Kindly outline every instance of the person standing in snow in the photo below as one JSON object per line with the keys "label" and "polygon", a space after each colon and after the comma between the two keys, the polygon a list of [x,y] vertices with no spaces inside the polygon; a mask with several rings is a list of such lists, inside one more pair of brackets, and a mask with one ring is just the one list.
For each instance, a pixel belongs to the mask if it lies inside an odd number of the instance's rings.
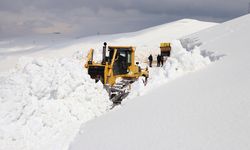
{"label": "person standing in snow", "polygon": [[160,67],[161,57],[158,53],[157,58],[157,67]]}
{"label": "person standing in snow", "polygon": [[162,67],[164,62],[164,58],[163,55],[160,55],[160,57],[161,67]]}
{"label": "person standing in snow", "polygon": [[149,67],[152,67],[152,64],[153,58],[151,54],[150,55],[148,58],[149,62]]}

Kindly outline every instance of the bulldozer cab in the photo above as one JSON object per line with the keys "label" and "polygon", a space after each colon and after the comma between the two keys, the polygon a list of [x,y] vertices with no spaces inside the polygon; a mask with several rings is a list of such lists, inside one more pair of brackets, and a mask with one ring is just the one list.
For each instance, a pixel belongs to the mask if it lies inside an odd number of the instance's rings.
{"label": "bulldozer cab", "polygon": [[[86,62],[85,67],[88,68],[88,73],[91,77],[91,78],[96,80],[96,82],[100,80],[103,84],[112,86],[117,83],[116,79],[122,79],[131,81],[131,82],[136,80],[141,76],[145,77],[145,82],[148,77],[148,69],[142,69],[138,66],[139,62],[135,64],[135,47],[131,46],[105,46],[108,44],[104,43],[103,50],[103,54],[102,61],[100,62],[96,62],[93,60],[93,56],[94,50],[92,49],[89,51]],[[107,54],[106,50],[108,50]]]}
{"label": "bulldozer cab", "polygon": [[113,58],[114,58],[113,71],[114,75],[121,75],[126,74],[130,71],[128,69],[131,64],[132,60],[131,59],[132,47],[108,47],[109,51],[109,64],[111,63]]}

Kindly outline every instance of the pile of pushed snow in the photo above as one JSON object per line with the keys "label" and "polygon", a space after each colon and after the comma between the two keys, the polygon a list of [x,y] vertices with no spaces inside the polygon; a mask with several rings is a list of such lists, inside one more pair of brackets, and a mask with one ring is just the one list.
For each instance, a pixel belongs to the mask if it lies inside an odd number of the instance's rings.
{"label": "pile of pushed snow", "polygon": [[210,56],[203,56],[199,47],[197,47],[197,46],[190,50],[189,51],[182,47],[180,41],[175,41],[173,44],[173,51],[171,51],[171,57],[169,57],[165,64],[163,68],[165,70],[165,74],[168,79],[179,77],[179,76],[189,72],[192,72],[204,67],[210,63],[211,61],[209,57]]}
{"label": "pile of pushed snow", "polygon": [[15,69],[9,72],[0,74],[0,149],[44,149],[59,150],[68,149],[69,144],[77,133],[81,124],[106,112],[110,108],[111,104],[109,100],[107,92],[103,88],[101,83],[96,84],[89,76],[83,68],[82,64],[77,60],[73,58],[67,58],[55,60],[51,60],[27,58],[22,58]]}
{"label": "pile of pushed snow", "polygon": [[184,48],[183,47],[180,41],[176,40],[171,43],[172,45],[171,56],[167,58],[167,59],[163,67],[158,68],[152,67],[154,68],[149,68],[149,73],[150,73],[147,86],[144,86],[144,84],[142,80],[137,80],[139,81],[132,85],[132,89],[137,89],[132,91],[128,98],[129,99],[133,98],[137,96],[142,95],[149,91],[150,90],[178,77],[182,76],[187,73],[196,71],[202,68],[211,63],[212,60],[211,60],[209,55],[203,55],[204,52],[201,51],[199,47],[196,46],[192,49],[188,50]]}

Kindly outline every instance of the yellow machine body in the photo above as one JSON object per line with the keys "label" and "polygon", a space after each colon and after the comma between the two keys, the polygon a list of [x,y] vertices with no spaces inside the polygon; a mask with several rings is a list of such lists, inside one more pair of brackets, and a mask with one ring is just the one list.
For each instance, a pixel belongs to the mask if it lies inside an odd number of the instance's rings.
{"label": "yellow machine body", "polygon": [[[137,79],[142,76],[146,78],[147,79],[149,75],[148,69],[141,69],[138,65],[138,63],[135,64],[135,48],[131,46],[108,46],[108,56],[106,56],[106,50],[104,50],[103,54],[103,58],[102,62],[98,63],[93,60],[93,55],[94,51],[92,48],[89,52],[87,58],[87,62],[84,66],[88,69],[88,73],[94,80],[99,81],[100,80],[103,84],[113,86],[119,78],[120,78],[133,81]],[[106,49],[106,45],[102,48]]]}
{"label": "yellow machine body", "polygon": [[160,43],[160,47],[161,53],[162,56],[166,56],[169,57],[171,52],[171,44],[169,43],[164,42],[166,43]]}

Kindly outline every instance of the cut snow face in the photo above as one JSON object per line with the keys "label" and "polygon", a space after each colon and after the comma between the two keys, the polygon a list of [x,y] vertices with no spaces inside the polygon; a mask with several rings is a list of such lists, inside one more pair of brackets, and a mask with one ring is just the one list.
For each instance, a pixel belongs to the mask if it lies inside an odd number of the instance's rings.
{"label": "cut snow face", "polygon": [[[199,47],[199,49],[202,45],[203,44],[198,38],[194,37],[192,38],[186,38],[180,39],[180,41],[183,47],[184,48],[188,51],[192,51],[196,48]],[[208,56],[211,61],[216,61],[220,59],[220,58],[225,56],[225,54],[215,54],[214,52],[205,50],[200,50],[200,52],[204,57]]]}
{"label": "cut snow face", "polygon": [[44,149],[59,150],[67,149],[69,144],[73,139],[79,129],[81,124],[91,119],[101,115],[109,109],[111,105],[108,96],[101,83],[95,84],[93,80],[89,77],[78,60],[67,58],[56,60],[50,60],[27,58],[21,58],[16,69],[0,75],[0,149],[23,149],[28,150],[37,149]]}

